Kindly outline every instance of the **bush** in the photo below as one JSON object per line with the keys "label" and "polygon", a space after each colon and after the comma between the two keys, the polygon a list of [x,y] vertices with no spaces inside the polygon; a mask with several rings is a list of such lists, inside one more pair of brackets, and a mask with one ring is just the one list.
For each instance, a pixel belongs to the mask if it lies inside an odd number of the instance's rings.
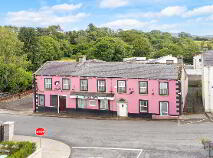
{"label": "bush", "polygon": [[[6,154],[9,156],[6,158],[26,158],[33,153],[36,149],[36,145],[35,143],[27,142],[14,142],[10,141],[12,142],[4,142],[0,143],[1,147],[0,146],[1,151],[0,154]],[[4,150],[5,152],[5,153],[3,152]]]}

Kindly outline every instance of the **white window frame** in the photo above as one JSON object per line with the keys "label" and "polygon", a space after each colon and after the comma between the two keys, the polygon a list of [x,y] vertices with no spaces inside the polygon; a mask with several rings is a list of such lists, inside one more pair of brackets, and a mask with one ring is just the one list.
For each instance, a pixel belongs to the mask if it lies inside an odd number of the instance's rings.
{"label": "white window frame", "polygon": [[[98,80],[98,92],[106,92],[106,80]],[[104,90],[101,90],[102,87]]]}
{"label": "white window frame", "polygon": [[[70,90],[70,86],[71,85],[70,81],[71,83],[70,79],[66,78],[62,78],[62,84],[63,82],[62,89],[63,90]],[[63,81],[67,81],[67,83],[66,83]],[[68,86],[66,88],[63,86]]]}
{"label": "white window frame", "polygon": [[[168,116],[169,114],[169,103],[166,101],[160,101],[160,115],[163,116]],[[162,111],[162,108],[163,104],[166,104],[167,108],[167,111],[165,112]]]}
{"label": "white window frame", "polygon": [[[148,81],[139,81],[139,93],[142,94],[148,94]],[[141,83],[146,83],[146,86],[141,86]],[[144,90],[146,91],[143,91]]]}
{"label": "white window frame", "polygon": [[107,99],[101,99],[100,102],[100,110],[108,110],[109,108],[109,103]]}
{"label": "white window frame", "polygon": [[[88,85],[88,79],[80,79],[80,91],[88,91]],[[87,81],[86,84],[87,82],[87,84],[83,85],[85,84],[81,84],[85,82],[81,82],[83,81]]]}
{"label": "white window frame", "polygon": [[[38,105],[41,106],[45,106],[45,95],[43,94],[38,94],[38,100],[39,98],[38,102]],[[44,105],[40,104],[40,99],[41,95],[43,98],[43,104]]]}
{"label": "white window frame", "polygon": [[[118,80],[117,83],[117,92],[120,93],[126,93],[126,81],[124,80]],[[124,92],[123,90],[121,91],[120,92],[120,88],[124,88]]]}
{"label": "white window frame", "polygon": [[[159,91],[160,95],[169,95],[169,83],[167,82],[160,82],[159,89]],[[166,84],[167,87],[165,89],[162,84]],[[162,89],[162,87],[163,87],[163,88]]]}
{"label": "white window frame", "polygon": [[44,88],[47,89],[51,90],[52,88],[52,78],[44,78]]}
{"label": "white window frame", "polygon": [[[78,98],[77,100],[78,108],[79,108],[83,109],[87,107],[86,104],[87,106],[87,100],[86,99],[82,99]],[[79,103],[80,103],[80,104],[79,105]]]}
{"label": "white window frame", "polygon": [[[140,109],[140,113],[148,113],[148,100],[139,100]],[[143,107],[147,108],[146,112],[145,110],[141,110],[141,107]],[[140,104],[143,102],[147,104],[146,105],[144,104],[145,105]]]}

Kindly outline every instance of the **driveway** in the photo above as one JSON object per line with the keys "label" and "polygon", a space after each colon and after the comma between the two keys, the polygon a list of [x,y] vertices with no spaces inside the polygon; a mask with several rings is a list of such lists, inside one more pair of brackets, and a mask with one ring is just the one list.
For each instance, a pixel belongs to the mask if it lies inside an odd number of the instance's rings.
{"label": "driveway", "polygon": [[[48,117],[34,116],[28,116],[4,114],[0,114],[0,121],[15,121],[15,134],[22,135],[34,136],[35,130],[36,128],[41,127],[48,129],[48,134],[46,137],[63,141],[71,147],[73,147],[72,152],[72,158],[90,158],[94,157],[115,158],[164,158],[170,157],[175,158],[204,158],[205,156],[201,142],[203,138],[213,139],[213,124],[210,122],[205,122],[194,124],[179,124],[175,121],[165,121],[121,120],[104,120],[82,119]],[[140,155],[141,148],[142,150]]]}
{"label": "driveway", "polygon": [[33,108],[33,94],[31,94],[26,96],[25,96],[20,99],[13,100],[3,101],[5,102],[0,102],[0,109],[11,110],[9,111],[25,112],[33,111],[32,106]]}

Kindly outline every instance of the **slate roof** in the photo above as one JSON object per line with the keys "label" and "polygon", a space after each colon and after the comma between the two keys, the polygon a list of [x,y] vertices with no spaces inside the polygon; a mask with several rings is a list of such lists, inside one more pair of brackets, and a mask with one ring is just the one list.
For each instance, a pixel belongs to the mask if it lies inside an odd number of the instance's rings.
{"label": "slate roof", "polygon": [[204,66],[213,66],[213,50],[209,51],[208,51],[204,53],[203,54],[203,62]]}
{"label": "slate roof", "polygon": [[51,61],[46,63],[34,73],[37,75],[42,76],[72,76],[93,77],[99,77],[108,78],[106,77],[115,78],[136,78],[157,79],[178,79],[178,69],[176,64],[172,64],[168,65],[164,64],[147,64],[139,63],[117,62],[87,62],[87,61],[82,63],[74,62]]}

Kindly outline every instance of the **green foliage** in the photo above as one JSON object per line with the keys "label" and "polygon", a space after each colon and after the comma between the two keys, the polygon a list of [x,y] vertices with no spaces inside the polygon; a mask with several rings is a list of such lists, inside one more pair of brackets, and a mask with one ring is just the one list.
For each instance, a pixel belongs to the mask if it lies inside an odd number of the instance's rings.
{"label": "green foliage", "polygon": [[6,154],[9,156],[6,158],[26,158],[33,153],[36,149],[36,145],[35,143],[27,142],[15,142],[9,141],[11,142],[2,142],[0,143],[1,147],[0,146],[1,151],[9,151],[9,154],[8,152],[2,153],[0,154]]}
{"label": "green foliage", "polygon": [[106,61],[122,61],[122,59],[127,57],[138,56],[150,58],[156,58],[170,54],[174,56],[182,56],[185,62],[191,64],[193,56],[203,50],[213,48],[213,41],[193,37],[189,34],[184,32],[179,33],[176,37],[169,33],[156,30],[149,32],[144,32],[136,30],[125,30],[114,31],[109,28],[103,27],[97,27],[93,24],[89,24],[87,29],[84,30],[64,32],[59,25],[55,25],[44,28],[23,27],[19,28],[11,26],[0,27],[0,91],[6,91],[14,93],[30,88],[32,82],[31,75],[43,64],[47,61],[56,60],[61,60],[62,58],[71,59],[78,59],[81,55],[86,55],[88,59],[94,59],[94,58]]}
{"label": "green foliage", "polygon": [[102,37],[104,38],[99,38],[92,48],[89,51],[90,55],[89,57],[98,59],[108,61],[122,61],[123,58],[132,56],[132,50],[131,46],[130,46],[120,39],[118,38],[106,37]]}

